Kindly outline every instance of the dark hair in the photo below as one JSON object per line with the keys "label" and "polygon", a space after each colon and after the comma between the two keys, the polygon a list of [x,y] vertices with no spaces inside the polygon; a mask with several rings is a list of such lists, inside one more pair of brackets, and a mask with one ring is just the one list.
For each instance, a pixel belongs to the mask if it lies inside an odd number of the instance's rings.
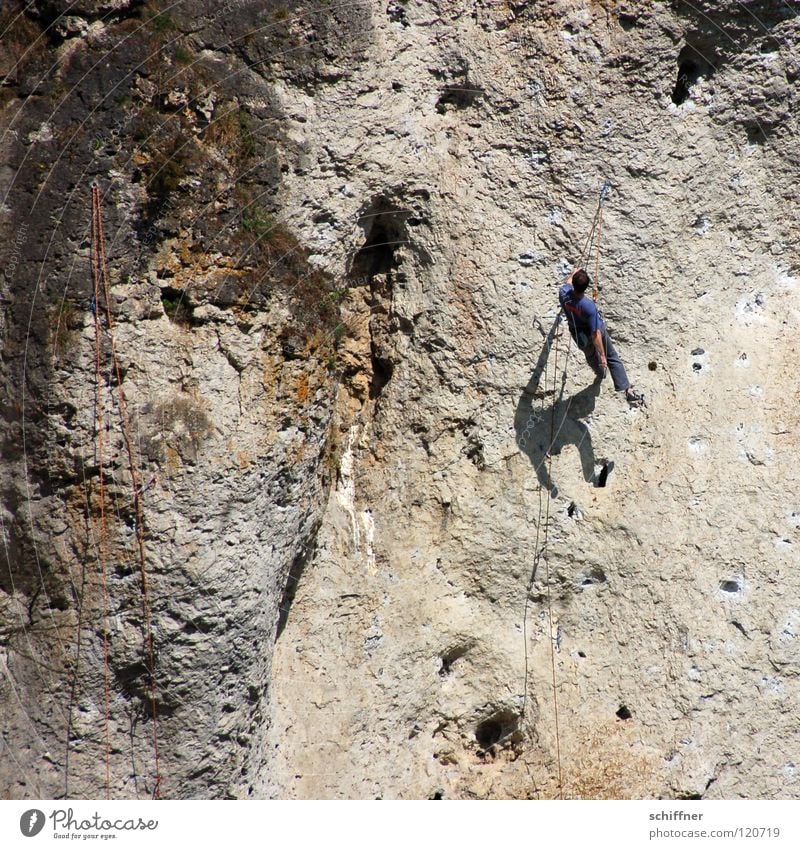
{"label": "dark hair", "polygon": [[579,269],[574,274],[572,278],[572,285],[575,292],[579,294],[585,292],[591,282],[589,276],[585,270]]}

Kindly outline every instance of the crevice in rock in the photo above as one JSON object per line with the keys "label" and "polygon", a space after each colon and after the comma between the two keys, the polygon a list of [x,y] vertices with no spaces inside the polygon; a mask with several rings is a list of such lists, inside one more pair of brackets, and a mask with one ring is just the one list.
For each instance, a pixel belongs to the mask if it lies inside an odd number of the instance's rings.
{"label": "crevice in rock", "polygon": [[400,246],[409,242],[407,235],[407,221],[411,210],[401,208],[386,196],[378,195],[366,206],[358,221],[364,232],[364,243],[354,256],[349,269],[349,276],[355,286],[367,286],[369,290],[369,319],[370,353],[369,398],[374,401],[379,398],[393,376],[395,365],[393,346],[390,342],[390,336],[396,329],[396,324],[392,320],[393,287],[401,262],[398,252]]}
{"label": "crevice in rock", "polygon": [[279,606],[279,613],[275,641],[279,640],[287,624],[290,610],[295,598],[299,583],[306,567],[312,558],[316,547],[316,537],[319,527],[319,522],[313,529],[306,542],[301,545],[291,565]]}
{"label": "crevice in rock", "polygon": [[749,635],[744,627],[739,621],[733,620],[731,623],[740,633],[749,639]]}
{"label": "crevice in rock", "polygon": [[378,356],[375,351],[375,346],[373,342],[371,355],[372,375],[369,392],[369,397],[373,400],[379,397],[384,389],[391,379],[394,369],[394,364],[389,360]]}

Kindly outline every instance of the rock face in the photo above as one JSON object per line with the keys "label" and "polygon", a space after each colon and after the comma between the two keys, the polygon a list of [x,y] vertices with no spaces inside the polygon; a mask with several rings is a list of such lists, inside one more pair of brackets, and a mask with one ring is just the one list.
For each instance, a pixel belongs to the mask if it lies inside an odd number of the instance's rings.
{"label": "rock face", "polygon": [[[796,252],[798,17],[787,3],[372,3],[340,7],[310,0],[290,5],[194,3],[191,10],[122,3],[38,4],[36,15],[5,19],[2,157],[3,569],[0,573],[3,746],[0,786],[7,797],[118,796],[324,798],[797,797],[798,599],[797,342],[800,262]],[[648,400],[639,410],[594,377],[557,318],[556,286],[579,261],[603,284],[599,302],[631,379]],[[110,285],[108,299],[92,290],[89,186],[95,179],[102,190]],[[136,535],[142,529],[148,590],[145,604]],[[126,409],[141,515],[127,458]]]}

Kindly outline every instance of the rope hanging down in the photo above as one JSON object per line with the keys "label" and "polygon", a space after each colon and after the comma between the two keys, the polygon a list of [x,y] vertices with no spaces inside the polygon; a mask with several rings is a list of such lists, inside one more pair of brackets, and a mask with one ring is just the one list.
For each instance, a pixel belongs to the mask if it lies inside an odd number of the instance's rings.
{"label": "rope hanging down", "polygon": [[[148,664],[150,699],[152,712],[155,771],[153,798],[159,798],[162,779],[160,768],[154,643],[151,624],[151,613],[144,541],[144,532],[141,496],[144,490],[139,486],[139,475],[131,440],[128,411],[122,383],[122,374],[119,364],[113,332],[113,319],[111,314],[107,264],[106,260],[100,188],[94,183],[92,189],[92,265],[95,278],[94,295],[94,304],[96,335],[96,367],[98,378],[98,392],[100,383],[100,335],[101,291],[105,305],[106,333],[109,340],[118,395],[118,406],[122,436],[125,445],[129,472],[132,484],[136,542],[142,587],[142,611],[145,646]],[[103,479],[101,466],[101,516],[103,515],[102,500]]]}
{"label": "rope hanging down", "polygon": [[599,291],[599,278],[600,246],[602,234],[603,214],[603,205],[610,192],[611,186],[610,182],[606,180],[601,187],[597,207],[586,242],[580,256],[577,267],[582,268],[591,258],[592,249],[596,244],[595,265],[595,275],[593,289],[593,300],[597,302]]}
{"label": "rope hanging down", "polygon": [[[103,394],[104,384],[101,363],[102,341],[97,309],[94,309],[95,371],[96,447],[98,467],[99,507],[100,516],[99,547],[102,581],[103,629],[104,687],[105,733],[105,764],[106,798],[110,798],[111,777],[110,756],[110,683],[108,637],[107,537],[107,524],[105,508],[105,477],[103,451],[103,437],[105,429],[105,408]],[[94,303],[98,304],[101,284],[100,256],[93,243],[92,258],[93,292]],[[92,218],[92,228],[94,234],[98,231],[98,211],[93,203]]]}
{"label": "rope hanging down", "polygon": [[[551,499],[551,487],[547,487],[544,516],[542,524],[542,485],[540,481],[539,488],[539,518],[534,545],[535,555],[527,587],[523,623],[525,663],[522,715],[524,717],[527,700],[528,664],[527,641],[527,614],[530,595],[540,562],[548,547]],[[552,482],[552,448],[557,434],[555,423],[557,402],[562,396],[567,382],[569,358],[572,340],[570,334],[561,377],[561,392],[558,391],[560,327],[554,334],[548,337],[545,344],[553,346],[553,376],[549,442],[547,454],[547,480]],[[556,672],[552,609],[549,559],[545,557],[546,572],[545,581],[548,615],[550,652],[558,786],[558,798],[563,800],[563,778],[561,756],[560,733]],[[577,268],[582,268],[595,247],[595,279],[593,299],[598,300],[598,287],[603,205],[610,191],[610,183],[606,180],[601,187],[598,203],[587,238],[580,256]],[[544,413],[546,392],[542,396],[541,412]],[[540,532],[543,523],[543,540],[541,548],[539,546]],[[563,416],[567,416],[569,402]],[[548,381],[545,376],[545,388]]]}

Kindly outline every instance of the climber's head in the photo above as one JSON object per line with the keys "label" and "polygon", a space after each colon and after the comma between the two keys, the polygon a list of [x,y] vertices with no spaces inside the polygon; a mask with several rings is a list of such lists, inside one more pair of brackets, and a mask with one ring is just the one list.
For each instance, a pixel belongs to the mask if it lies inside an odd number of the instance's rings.
{"label": "climber's head", "polygon": [[586,290],[591,282],[589,276],[586,271],[582,269],[578,269],[572,276],[572,285],[576,294],[583,294]]}

